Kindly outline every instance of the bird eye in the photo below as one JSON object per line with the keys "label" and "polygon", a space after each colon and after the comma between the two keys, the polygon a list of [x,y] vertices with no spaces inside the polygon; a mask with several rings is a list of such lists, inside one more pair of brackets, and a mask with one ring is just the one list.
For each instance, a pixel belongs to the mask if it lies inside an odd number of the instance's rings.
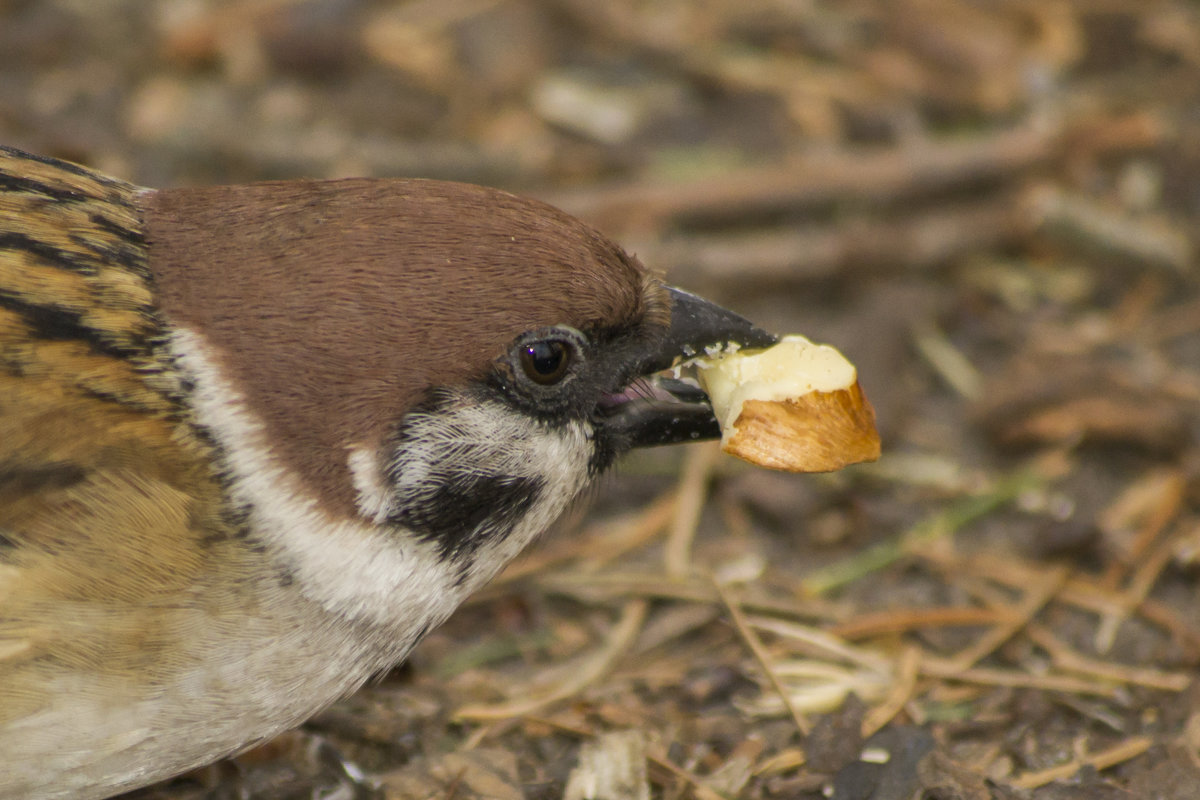
{"label": "bird eye", "polygon": [[532,342],[522,346],[519,359],[524,372],[534,382],[543,385],[548,385],[558,382],[566,375],[572,359],[572,352],[568,344],[559,340],[549,339]]}

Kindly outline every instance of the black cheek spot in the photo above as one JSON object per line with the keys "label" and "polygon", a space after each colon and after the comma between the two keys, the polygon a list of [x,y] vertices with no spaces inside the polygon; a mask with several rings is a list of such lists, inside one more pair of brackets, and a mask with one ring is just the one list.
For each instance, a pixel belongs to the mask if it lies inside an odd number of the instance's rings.
{"label": "black cheek spot", "polygon": [[543,481],[534,477],[484,476],[460,474],[447,477],[432,491],[400,499],[400,510],[390,518],[391,522],[408,528],[426,540],[434,542],[443,558],[468,559],[483,543],[495,537],[507,535],[534,505],[543,490]]}

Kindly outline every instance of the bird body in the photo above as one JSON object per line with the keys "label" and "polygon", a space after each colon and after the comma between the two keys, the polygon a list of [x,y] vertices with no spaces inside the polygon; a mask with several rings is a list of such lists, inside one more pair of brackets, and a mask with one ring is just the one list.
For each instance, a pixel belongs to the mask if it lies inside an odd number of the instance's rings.
{"label": "bird body", "polygon": [[66,163],[0,148],[0,798],[99,798],[144,785],[244,749],[298,723],[404,658],[419,639],[538,535],[626,448],[714,435],[711,412],[702,404],[641,399],[629,387],[691,349],[732,341],[754,345],[774,340],[737,316],[664,285],[607,239],[561,211],[496,190],[435,181],[358,179],[156,191],[136,187]]}

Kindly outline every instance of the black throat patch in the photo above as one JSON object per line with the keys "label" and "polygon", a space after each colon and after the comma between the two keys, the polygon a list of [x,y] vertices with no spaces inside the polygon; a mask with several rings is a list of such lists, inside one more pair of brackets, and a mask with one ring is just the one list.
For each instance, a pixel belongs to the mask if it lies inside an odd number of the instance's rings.
{"label": "black throat patch", "polygon": [[435,545],[441,556],[467,575],[483,552],[517,534],[526,542],[539,532],[523,525],[547,525],[578,493],[590,479],[588,464],[595,443],[579,424],[549,424],[505,401],[494,388],[479,384],[461,388],[440,388],[430,392],[428,398],[403,417],[386,447],[381,476],[387,493],[387,521]]}
{"label": "black throat patch", "polygon": [[543,482],[537,478],[460,473],[442,474],[431,490],[402,492],[397,498],[399,508],[388,521],[406,527],[425,539],[435,543],[443,557],[458,561],[470,558],[478,548],[489,540],[507,535],[533,507],[542,492]]}

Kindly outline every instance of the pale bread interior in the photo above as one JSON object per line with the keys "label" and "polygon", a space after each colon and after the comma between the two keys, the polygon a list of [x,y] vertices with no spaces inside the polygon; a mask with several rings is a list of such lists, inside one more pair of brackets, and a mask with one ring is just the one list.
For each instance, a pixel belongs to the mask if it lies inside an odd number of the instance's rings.
{"label": "pale bread interior", "polygon": [[860,461],[874,460],[879,457],[880,445],[872,408],[859,389],[855,367],[835,348],[813,343],[803,336],[789,334],[772,347],[763,350],[727,352],[696,360],[699,380],[709,396],[722,431],[722,447],[726,452],[768,468],[806,472],[829,471]]}

